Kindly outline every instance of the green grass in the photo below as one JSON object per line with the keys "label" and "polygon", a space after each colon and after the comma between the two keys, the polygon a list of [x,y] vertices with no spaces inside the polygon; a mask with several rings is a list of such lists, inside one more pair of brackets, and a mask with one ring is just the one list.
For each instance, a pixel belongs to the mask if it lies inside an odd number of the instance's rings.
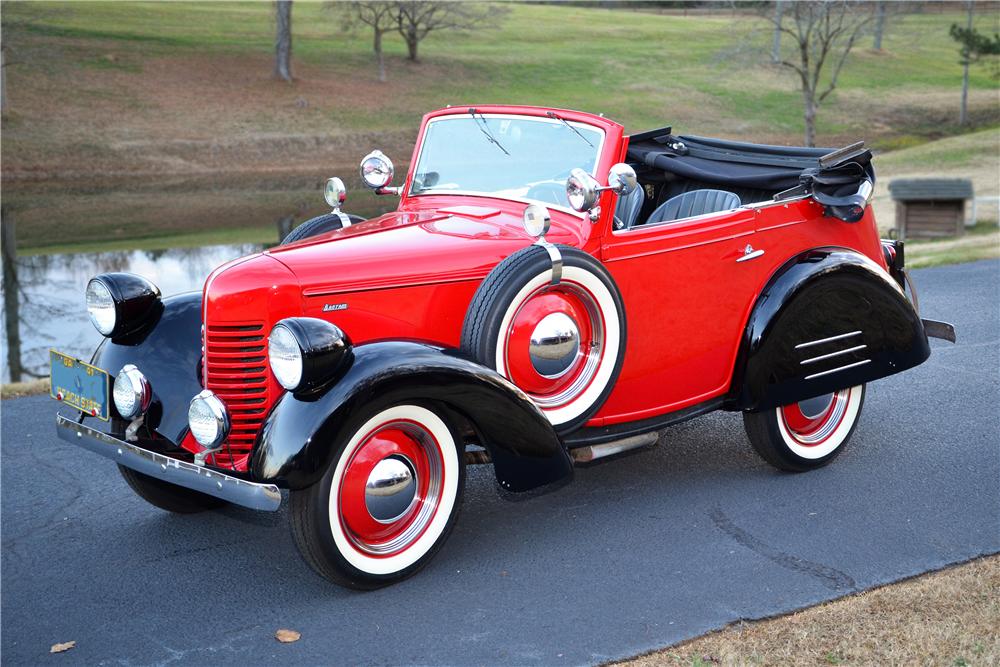
{"label": "green grass", "polygon": [[[604,112],[636,130],[674,123],[686,131],[731,135],[797,135],[802,127],[800,98],[792,72],[763,64],[771,38],[764,22],[749,15],[660,15],[633,11],[561,6],[507,5],[509,13],[495,30],[432,34],[421,45],[422,67],[405,63],[403,40],[391,33],[386,39],[390,80],[414,80],[404,99],[387,99],[381,117],[352,116],[350,99],[328,120],[352,129],[412,127],[423,111],[449,103],[496,101],[561,106]],[[87,3],[56,4],[4,3],[3,12],[12,50],[29,37],[64,42],[68,54],[117,46],[145,58],[193,54],[270,54],[273,48],[271,3]],[[893,113],[908,112],[923,134],[941,118],[924,118],[929,94],[950,93],[957,108],[961,71],[955,46],[947,34],[949,24],[963,19],[961,13],[908,15],[890,25],[881,55],[870,51],[868,38],[856,50],[842,72],[840,91],[864,91],[867,100],[836,92],[820,111],[820,135],[864,134],[869,127],[868,114],[884,97],[906,92],[908,99],[892,103]],[[373,71],[369,31],[343,29],[344,6],[300,2],[293,7],[294,61],[320,66],[332,77],[346,72]],[[998,90],[989,65],[972,67],[972,90]],[[996,29],[996,15],[983,11],[975,23],[988,33]],[[70,68],[82,66],[68,59],[53,66]]]}
{"label": "green grass", "polygon": [[260,244],[270,245],[278,242],[275,226],[261,227],[210,229],[170,235],[156,235],[107,240],[59,243],[18,249],[18,255],[45,255],[67,253],[84,253],[129,250],[165,250],[179,248],[194,248],[215,245]]}

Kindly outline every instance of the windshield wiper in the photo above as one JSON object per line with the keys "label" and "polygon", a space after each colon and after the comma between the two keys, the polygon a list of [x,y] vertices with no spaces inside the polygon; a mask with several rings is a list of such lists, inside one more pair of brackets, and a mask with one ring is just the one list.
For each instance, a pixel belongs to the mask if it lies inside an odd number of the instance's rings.
{"label": "windshield wiper", "polygon": [[558,120],[570,129],[588,144],[592,148],[594,147],[592,143],[581,133],[574,127],[570,124],[563,118],[554,112],[549,111],[545,114],[549,117]]}
{"label": "windshield wiper", "polygon": [[470,108],[469,112],[477,123],[477,125],[491,143],[495,144],[499,149],[509,156],[510,154],[489,131],[485,118],[480,113],[477,118],[477,110],[474,108]]}

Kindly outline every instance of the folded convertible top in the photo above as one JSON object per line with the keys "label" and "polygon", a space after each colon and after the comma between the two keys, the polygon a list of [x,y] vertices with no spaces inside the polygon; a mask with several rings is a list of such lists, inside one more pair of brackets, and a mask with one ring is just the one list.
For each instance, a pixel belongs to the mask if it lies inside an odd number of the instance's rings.
{"label": "folded convertible top", "polygon": [[[820,169],[819,158],[832,152],[835,149],[777,146],[745,143],[687,135],[673,135],[669,127],[630,136],[628,161],[674,174],[688,179],[735,188],[746,188],[776,192],[799,186],[801,173],[807,169]],[[874,183],[874,175],[871,165],[871,153],[866,152],[850,160],[857,163]]]}

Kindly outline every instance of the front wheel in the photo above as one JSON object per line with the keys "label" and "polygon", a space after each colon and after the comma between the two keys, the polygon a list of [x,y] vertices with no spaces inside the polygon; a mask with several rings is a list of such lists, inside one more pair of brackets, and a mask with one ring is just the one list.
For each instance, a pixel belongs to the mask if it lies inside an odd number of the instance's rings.
{"label": "front wheel", "polygon": [[359,417],[347,443],[338,443],[336,453],[324,477],[311,487],[290,493],[292,533],[301,555],[318,574],[337,584],[358,589],[372,589],[394,583],[415,573],[431,559],[449,535],[458,513],[464,482],[464,464],[460,438],[435,409],[415,404],[397,404]]}
{"label": "front wheel", "polygon": [[744,412],[744,426],[752,446],[765,461],[782,470],[800,472],[811,470],[828,464],[845,448],[859,420],[864,400],[865,384],[784,406],[759,412]]}

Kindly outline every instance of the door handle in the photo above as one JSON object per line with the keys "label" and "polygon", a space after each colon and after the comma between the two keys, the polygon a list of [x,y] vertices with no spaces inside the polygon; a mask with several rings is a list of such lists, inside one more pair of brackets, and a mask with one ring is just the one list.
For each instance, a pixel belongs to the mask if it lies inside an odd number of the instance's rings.
{"label": "door handle", "polygon": [[761,249],[754,250],[754,248],[749,244],[747,244],[744,250],[744,254],[735,260],[738,262],[743,262],[754,259],[761,256],[765,254],[765,251]]}

